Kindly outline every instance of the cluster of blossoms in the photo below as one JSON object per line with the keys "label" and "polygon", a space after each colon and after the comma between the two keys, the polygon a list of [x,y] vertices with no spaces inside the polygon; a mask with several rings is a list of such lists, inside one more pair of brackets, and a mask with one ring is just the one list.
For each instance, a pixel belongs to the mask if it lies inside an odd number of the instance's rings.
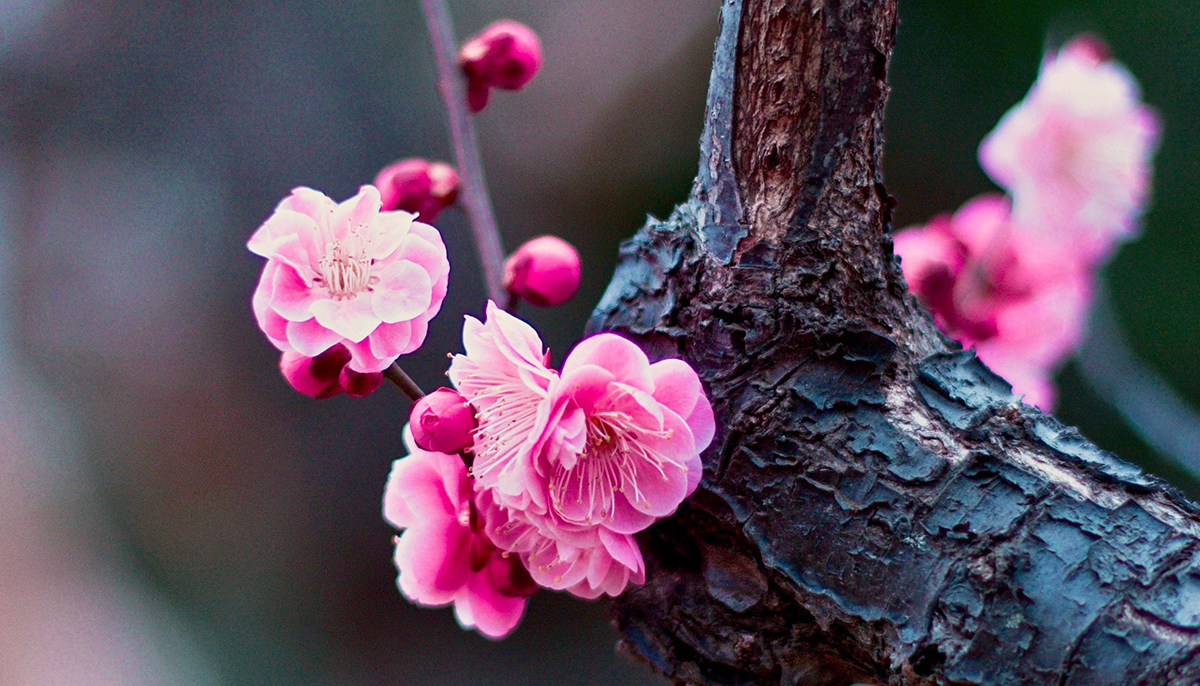
{"label": "cluster of blossoms", "polygon": [[1141,102],[1137,82],[1124,67],[1109,58],[1103,42],[1084,35],[1044,58],[1038,78],[1026,98],[1011,109],[981,144],[979,158],[984,169],[1009,195],[987,194],[971,200],[952,215],[937,216],[925,225],[909,228],[895,235],[895,249],[910,287],[933,314],[940,328],[968,348],[973,346],[982,360],[1011,383],[1027,402],[1048,410],[1054,406],[1053,371],[1081,340],[1095,273],[1119,243],[1135,236],[1149,189],[1150,162],[1160,131],[1155,113]]}
{"label": "cluster of blossoms", "polygon": [[[448,373],[458,392],[440,391],[438,398],[415,405],[410,424],[410,456],[396,461],[386,490],[384,510],[389,521],[403,530],[395,550],[401,589],[410,600],[427,606],[453,602],[459,621],[495,638],[508,633],[521,618],[525,597],[537,586],[565,590],[584,598],[618,594],[630,583],[643,583],[645,568],[633,535],[670,513],[697,487],[702,472],[699,454],[711,443],[715,428],[712,411],[696,373],[682,360],[670,359],[651,364],[637,345],[610,333],[584,339],[565,360],[561,374],[548,366],[549,355],[533,328],[490,302],[484,323],[467,316],[463,334],[465,354],[454,356]],[[460,456],[434,450],[459,447],[472,466],[468,474]],[[437,469],[440,477],[417,477]]]}
{"label": "cluster of blossoms", "polygon": [[[463,332],[464,354],[454,356],[448,374],[455,387],[424,395],[394,362],[422,345],[446,295],[450,266],[442,236],[430,223],[457,200],[462,181],[449,165],[412,158],[390,164],[354,197],[339,204],[309,188],[296,188],[252,236],[247,247],[267,260],[252,302],[259,326],[282,354],[279,368],[293,388],[311,397],[364,396],[376,390],[387,375],[415,399],[403,439],[410,455],[395,461],[385,490],[384,517],[400,531],[394,553],[400,591],[412,602],[429,606],[452,604],[459,623],[496,639],[514,630],[529,597],[541,586],[588,598],[618,594],[645,579],[645,566],[634,535],[675,510],[698,486],[702,471],[700,456],[716,432],[712,410],[696,373],[680,359],[651,362],[635,344],[610,333],[585,338],[566,358],[561,372],[550,367],[550,355],[531,326],[489,301],[484,322],[467,316]],[[498,22],[464,45],[459,54],[469,110],[482,110],[492,88],[519,90],[534,76],[541,62],[540,42],[530,29],[514,22]],[[521,246],[502,265],[511,311],[523,300],[539,307],[561,304],[576,294],[580,280],[580,257],[570,243],[544,235]]]}

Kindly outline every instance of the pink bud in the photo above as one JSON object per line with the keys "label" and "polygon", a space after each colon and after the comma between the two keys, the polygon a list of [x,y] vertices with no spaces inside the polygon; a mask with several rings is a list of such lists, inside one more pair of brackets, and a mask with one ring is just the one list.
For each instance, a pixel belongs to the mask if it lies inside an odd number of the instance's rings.
{"label": "pink bud", "polygon": [[570,299],[577,291],[580,281],[581,262],[577,251],[568,242],[553,236],[542,236],[526,243],[506,259],[504,270],[504,286],[509,292],[537,306],[547,306],[560,304]]}
{"label": "pink bud", "polygon": [[383,211],[400,210],[417,213],[419,222],[432,223],[442,210],[456,202],[461,186],[459,177],[453,167],[441,162],[432,162],[419,158],[408,158],[394,163],[384,168],[375,178],[374,185],[379,189]]}
{"label": "pink bud", "polygon": [[308,396],[320,399],[331,397],[342,392],[343,388],[339,381],[340,375],[351,358],[351,353],[340,342],[315,357],[308,357],[296,352],[284,352],[281,358],[280,369],[287,381],[298,391]]}
{"label": "pink bud", "polygon": [[417,446],[424,450],[450,454],[458,453],[473,445],[473,432],[477,425],[474,410],[462,395],[448,388],[440,388],[415,402],[410,415],[410,427]]}
{"label": "pink bud", "polygon": [[479,112],[486,106],[490,88],[498,88],[506,90],[520,90],[535,76],[542,62],[541,45],[536,33],[526,25],[510,20],[502,20],[493,23],[463,45],[459,53],[459,65],[468,79],[468,101],[472,112]]}
{"label": "pink bud", "polygon": [[382,372],[357,372],[347,366],[342,369],[339,379],[339,383],[342,389],[351,397],[364,397],[375,391],[382,384],[383,376]]}

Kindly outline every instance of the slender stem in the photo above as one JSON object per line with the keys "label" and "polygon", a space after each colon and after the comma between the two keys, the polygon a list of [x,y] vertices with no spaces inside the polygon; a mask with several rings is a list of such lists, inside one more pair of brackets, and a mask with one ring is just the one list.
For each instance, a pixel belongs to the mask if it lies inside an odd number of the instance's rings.
{"label": "slender stem", "polygon": [[414,403],[425,395],[419,386],[394,362],[383,372],[384,377],[393,383],[408,395]]}
{"label": "slender stem", "polygon": [[451,136],[458,169],[462,183],[460,201],[466,212],[479,255],[488,296],[498,304],[503,298],[502,274],[504,254],[485,179],[474,123],[467,107],[465,86],[457,67],[457,45],[446,0],[421,0],[438,71],[438,89],[447,108]]}

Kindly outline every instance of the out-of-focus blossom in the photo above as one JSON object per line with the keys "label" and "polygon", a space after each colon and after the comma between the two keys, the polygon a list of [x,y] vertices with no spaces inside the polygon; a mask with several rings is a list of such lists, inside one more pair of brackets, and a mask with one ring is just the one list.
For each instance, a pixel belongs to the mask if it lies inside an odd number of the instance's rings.
{"label": "out-of-focus blossom", "polygon": [[434,162],[419,158],[408,158],[394,163],[381,170],[373,183],[379,190],[383,211],[400,210],[417,214],[417,220],[427,223],[433,222],[442,210],[456,202],[461,186],[460,178],[454,168],[444,163]]}
{"label": "out-of-focus blossom", "polygon": [[445,388],[440,388],[414,403],[410,416],[410,426],[415,443],[424,450],[450,454],[458,453],[470,447],[473,443],[473,433],[476,426],[475,412],[464,397],[456,391]]}
{"label": "out-of-focus blossom", "polygon": [[980,162],[989,175],[1013,196],[1015,218],[1018,228],[1042,235],[1060,251],[1095,263],[1107,257],[1117,242],[1134,236],[1148,192],[1151,157],[1156,147],[1160,128],[1155,112],[1141,103],[1137,81],[1121,64],[1108,58],[1104,44],[1092,36],[1079,37],[1043,60],[1039,76],[1026,98],[1011,109],[980,145]]}
{"label": "out-of-focus blossom", "polygon": [[399,356],[416,350],[425,339],[429,320],[437,313],[445,296],[449,271],[445,247],[437,230],[405,212],[382,212],[379,192],[372,186],[363,186],[358,195],[339,204],[313,189],[296,188],[248,241],[249,250],[268,259],[252,302],[259,326],[279,350],[314,357],[340,343],[352,353],[348,368],[356,372],[381,372]]}
{"label": "out-of-focus blossom", "polygon": [[637,345],[610,333],[583,340],[567,358],[561,375],[547,368],[541,342],[531,327],[489,303],[486,324],[468,317],[464,329],[465,355],[454,356],[449,375],[479,413],[473,472],[481,489],[491,489],[498,506],[505,508],[518,532],[501,529],[504,545],[525,555],[531,572],[540,583],[593,597],[601,592],[618,593],[628,581],[640,582],[644,570],[631,535],[674,512],[683,499],[695,490],[701,476],[700,452],[708,446],[716,432],[712,411],[696,374],[684,361],[673,359],[651,364]]}
{"label": "out-of-focus blossom", "polygon": [[453,603],[457,619],[464,628],[474,627],[488,637],[501,638],[513,630],[523,614],[527,597],[536,591],[536,586],[517,555],[497,549],[485,532],[486,523],[473,501],[473,484],[459,456],[426,451],[417,446],[406,428],[404,439],[411,455],[394,462],[385,492],[383,505],[385,519],[402,531],[396,542],[395,563],[399,571],[398,586],[406,598],[421,605],[438,606]]}
{"label": "out-of-focus blossom", "polygon": [[504,287],[512,294],[538,306],[550,306],[560,304],[570,299],[578,291],[581,275],[581,264],[579,254],[571,244],[557,237],[548,235],[529,240],[508,257],[504,265]]}
{"label": "out-of-focus blossom", "polygon": [[510,20],[502,20],[493,23],[463,45],[459,53],[459,64],[468,81],[468,103],[472,112],[478,112],[486,107],[492,87],[507,90],[520,90],[535,76],[542,63],[542,51],[540,41],[535,32],[526,25]]}
{"label": "out-of-focus blossom", "polygon": [[895,249],[910,287],[933,314],[938,327],[966,347],[974,347],[982,361],[1012,384],[1016,393],[1025,395],[1026,402],[1048,410],[1054,405],[1053,386],[1050,379],[1056,367],[1081,339],[1091,291],[1089,266],[1059,258],[1039,238],[1040,234],[1016,226],[1006,197],[985,194],[968,202],[953,215],[937,216],[924,226],[907,228],[894,237]]}

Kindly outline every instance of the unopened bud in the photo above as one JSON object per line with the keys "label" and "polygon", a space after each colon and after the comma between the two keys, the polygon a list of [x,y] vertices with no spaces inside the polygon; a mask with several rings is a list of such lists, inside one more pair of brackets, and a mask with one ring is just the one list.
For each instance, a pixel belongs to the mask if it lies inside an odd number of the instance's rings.
{"label": "unopened bud", "polygon": [[373,183],[379,190],[383,211],[400,210],[417,213],[420,221],[431,224],[443,209],[455,203],[459,194],[461,185],[460,179],[453,167],[441,162],[432,162],[419,158],[408,158],[394,163],[381,170]]}
{"label": "unopened bud", "polygon": [[458,453],[470,447],[473,443],[473,432],[477,424],[474,410],[462,395],[448,388],[440,388],[415,402],[410,415],[410,427],[415,443],[423,450],[451,454]]}
{"label": "unopened bud", "polygon": [[504,267],[504,286],[510,293],[538,306],[557,305],[570,299],[579,288],[581,267],[580,258],[575,248],[562,239],[552,236],[542,236],[526,243],[507,258]]}
{"label": "unopened bud", "polygon": [[459,65],[468,80],[468,102],[472,112],[479,112],[486,106],[491,87],[507,90],[520,90],[535,76],[542,62],[541,45],[536,33],[526,25],[510,20],[502,20],[493,23],[463,45],[459,53]]}
{"label": "unopened bud", "polygon": [[308,357],[296,352],[284,352],[281,358],[280,368],[283,375],[292,387],[303,394],[320,399],[331,397],[342,392],[343,388],[339,380],[343,370],[351,358],[351,354],[340,342],[315,357]]}
{"label": "unopened bud", "polygon": [[364,397],[379,388],[383,380],[383,374],[379,372],[358,372],[347,366],[342,369],[339,379],[339,383],[343,390],[351,397]]}

